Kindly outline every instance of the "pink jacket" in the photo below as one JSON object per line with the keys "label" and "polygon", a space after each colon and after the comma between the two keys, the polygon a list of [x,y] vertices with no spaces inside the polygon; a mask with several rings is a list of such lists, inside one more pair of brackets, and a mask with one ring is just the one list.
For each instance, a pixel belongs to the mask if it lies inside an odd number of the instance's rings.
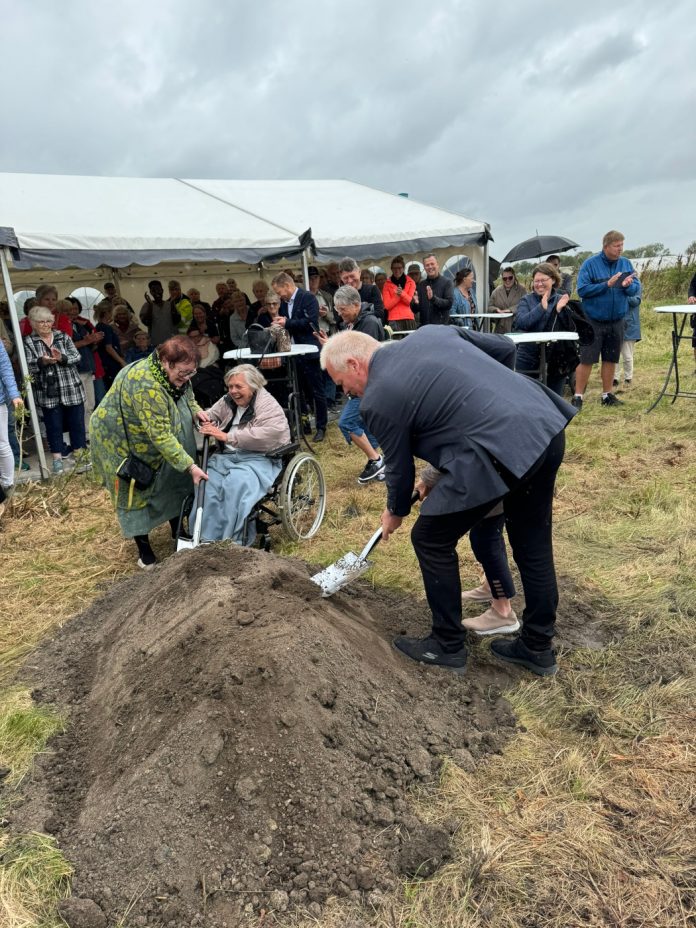
{"label": "pink jacket", "polygon": [[[274,450],[290,441],[290,431],[285,414],[281,406],[266,389],[262,388],[255,393],[252,403],[246,410],[239,425],[230,429],[226,443],[231,446],[246,450],[264,453]],[[224,428],[235,416],[237,407],[224,396],[207,411],[214,424],[219,428]]]}

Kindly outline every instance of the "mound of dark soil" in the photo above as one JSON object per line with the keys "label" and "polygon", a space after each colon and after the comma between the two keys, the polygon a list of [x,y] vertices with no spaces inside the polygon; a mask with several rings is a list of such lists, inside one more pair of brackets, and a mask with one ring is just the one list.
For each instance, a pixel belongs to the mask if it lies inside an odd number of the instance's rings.
{"label": "mound of dark soil", "polygon": [[490,683],[508,683],[506,670],[481,669],[474,657],[466,677],[415,665],[391,649],[393,633],[427,627],[423,602],[358,586],[324,601],[302,563],[236,547],[207,547],[171,558],[154,572],[123,581],[34,655],[25,672],[38,688],[34,697],[70,708],[70,727],[40,762],[14,825],[52,832],[75,869],[74,898],[63,911],[69,922],[97,927],[102,912],[111,924],[128,909],[128,925],[234,926],[262,908],[280,912],[302,907],[317,915],[330,896],[377,903],[402,875],[431,874],[449,855],[449,833],[420,823],[409,804],[408,790],[435,778],[442,754],[472,770],[483,753],[500,750],[514,723],[507,704]]}

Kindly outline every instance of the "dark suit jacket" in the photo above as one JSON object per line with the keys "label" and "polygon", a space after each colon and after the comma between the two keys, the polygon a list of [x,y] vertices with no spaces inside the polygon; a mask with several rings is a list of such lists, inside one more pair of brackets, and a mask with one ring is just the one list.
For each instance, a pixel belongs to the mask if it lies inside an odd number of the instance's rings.
{"label": "dark suit jacket", "polygon": [[[450,312],[453,302],[453,281],[441,275],[434,279],[426,277],[421,279],[417,286],[417,290],[419,302],[417,307],[420,314],[420,325],[435,324],[445,325],[450,324]],[[428,286],[433,291],[433,300],[428,300],[427,291]]]}
{"label": "dark suit jacket", "polygon": [[318,328],[319,310],[319,305],[315,295],[298,287],[293,306],[293,316],[289,319],[288,310],[288,304],[283,300],[280,307],[279,315],[286,317],[287,321],[285,328],[296,344],[308,344],[318,348],[319,344],[313,333],[312,324]]}
{"label": "dark suit jacket", "polygon": [[408,515],[415,479],[414,456],[423,459],[444,473],[421,506],[424,515],[432,516],[466,510],[503,497],[510,489],[496,469],[492,457],[519,479],[537,462],[552,440],[575,414],[574,408],[541,384],[512,370],[516,347],[503,335],[487,335],[452,326],[426,326],[398,342],[388,343],[371,358],[367,386],[360,406],[364,423],[380,442],[385,458],[389,509],[398,516]]}

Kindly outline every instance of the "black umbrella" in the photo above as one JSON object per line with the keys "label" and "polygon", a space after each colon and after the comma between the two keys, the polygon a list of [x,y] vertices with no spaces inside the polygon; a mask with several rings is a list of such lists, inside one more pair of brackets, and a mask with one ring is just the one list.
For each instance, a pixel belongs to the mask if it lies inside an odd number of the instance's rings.
{"label": "black umbrella", "polygon": [[578,247],[578,244],[567,238],[560,236],[537,235],[514,246],[503,259],[503,263],[535,258],[552,253],[563,252]]}

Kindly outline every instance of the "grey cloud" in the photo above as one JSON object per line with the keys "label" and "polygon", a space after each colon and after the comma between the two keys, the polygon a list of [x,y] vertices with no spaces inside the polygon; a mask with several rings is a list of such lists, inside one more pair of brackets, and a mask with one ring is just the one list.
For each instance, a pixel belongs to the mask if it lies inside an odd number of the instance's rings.
{"label": "grey cloud", "polygon": [[[3,98],[4,124],[12,127],[0,151],[0,170],[200,177],[345,177],[491,221],[500,252],[537,229],[595,240],[616,224],[634,239],[678,241],[686,227],[683,191],[694,189],[696,129],[688,115],[696,92],[691,43],[691,4],[678,0],[662,10],[644,0],[589,1],[580,7],[561,6],[551,18],[546,0],[485,5],[446,0],[431,8],[413,0],[354,1],[349,8],[312,0],[295,5],[268,0],[247,4],[176,0],[154,5],[121,0],[117,19],[109,8],[74,0],[63,7],[41,0],[6,10],[5,71],[17,76],[18,91]],[[651,194],[660,200],[660,209],[650,209]]]}

